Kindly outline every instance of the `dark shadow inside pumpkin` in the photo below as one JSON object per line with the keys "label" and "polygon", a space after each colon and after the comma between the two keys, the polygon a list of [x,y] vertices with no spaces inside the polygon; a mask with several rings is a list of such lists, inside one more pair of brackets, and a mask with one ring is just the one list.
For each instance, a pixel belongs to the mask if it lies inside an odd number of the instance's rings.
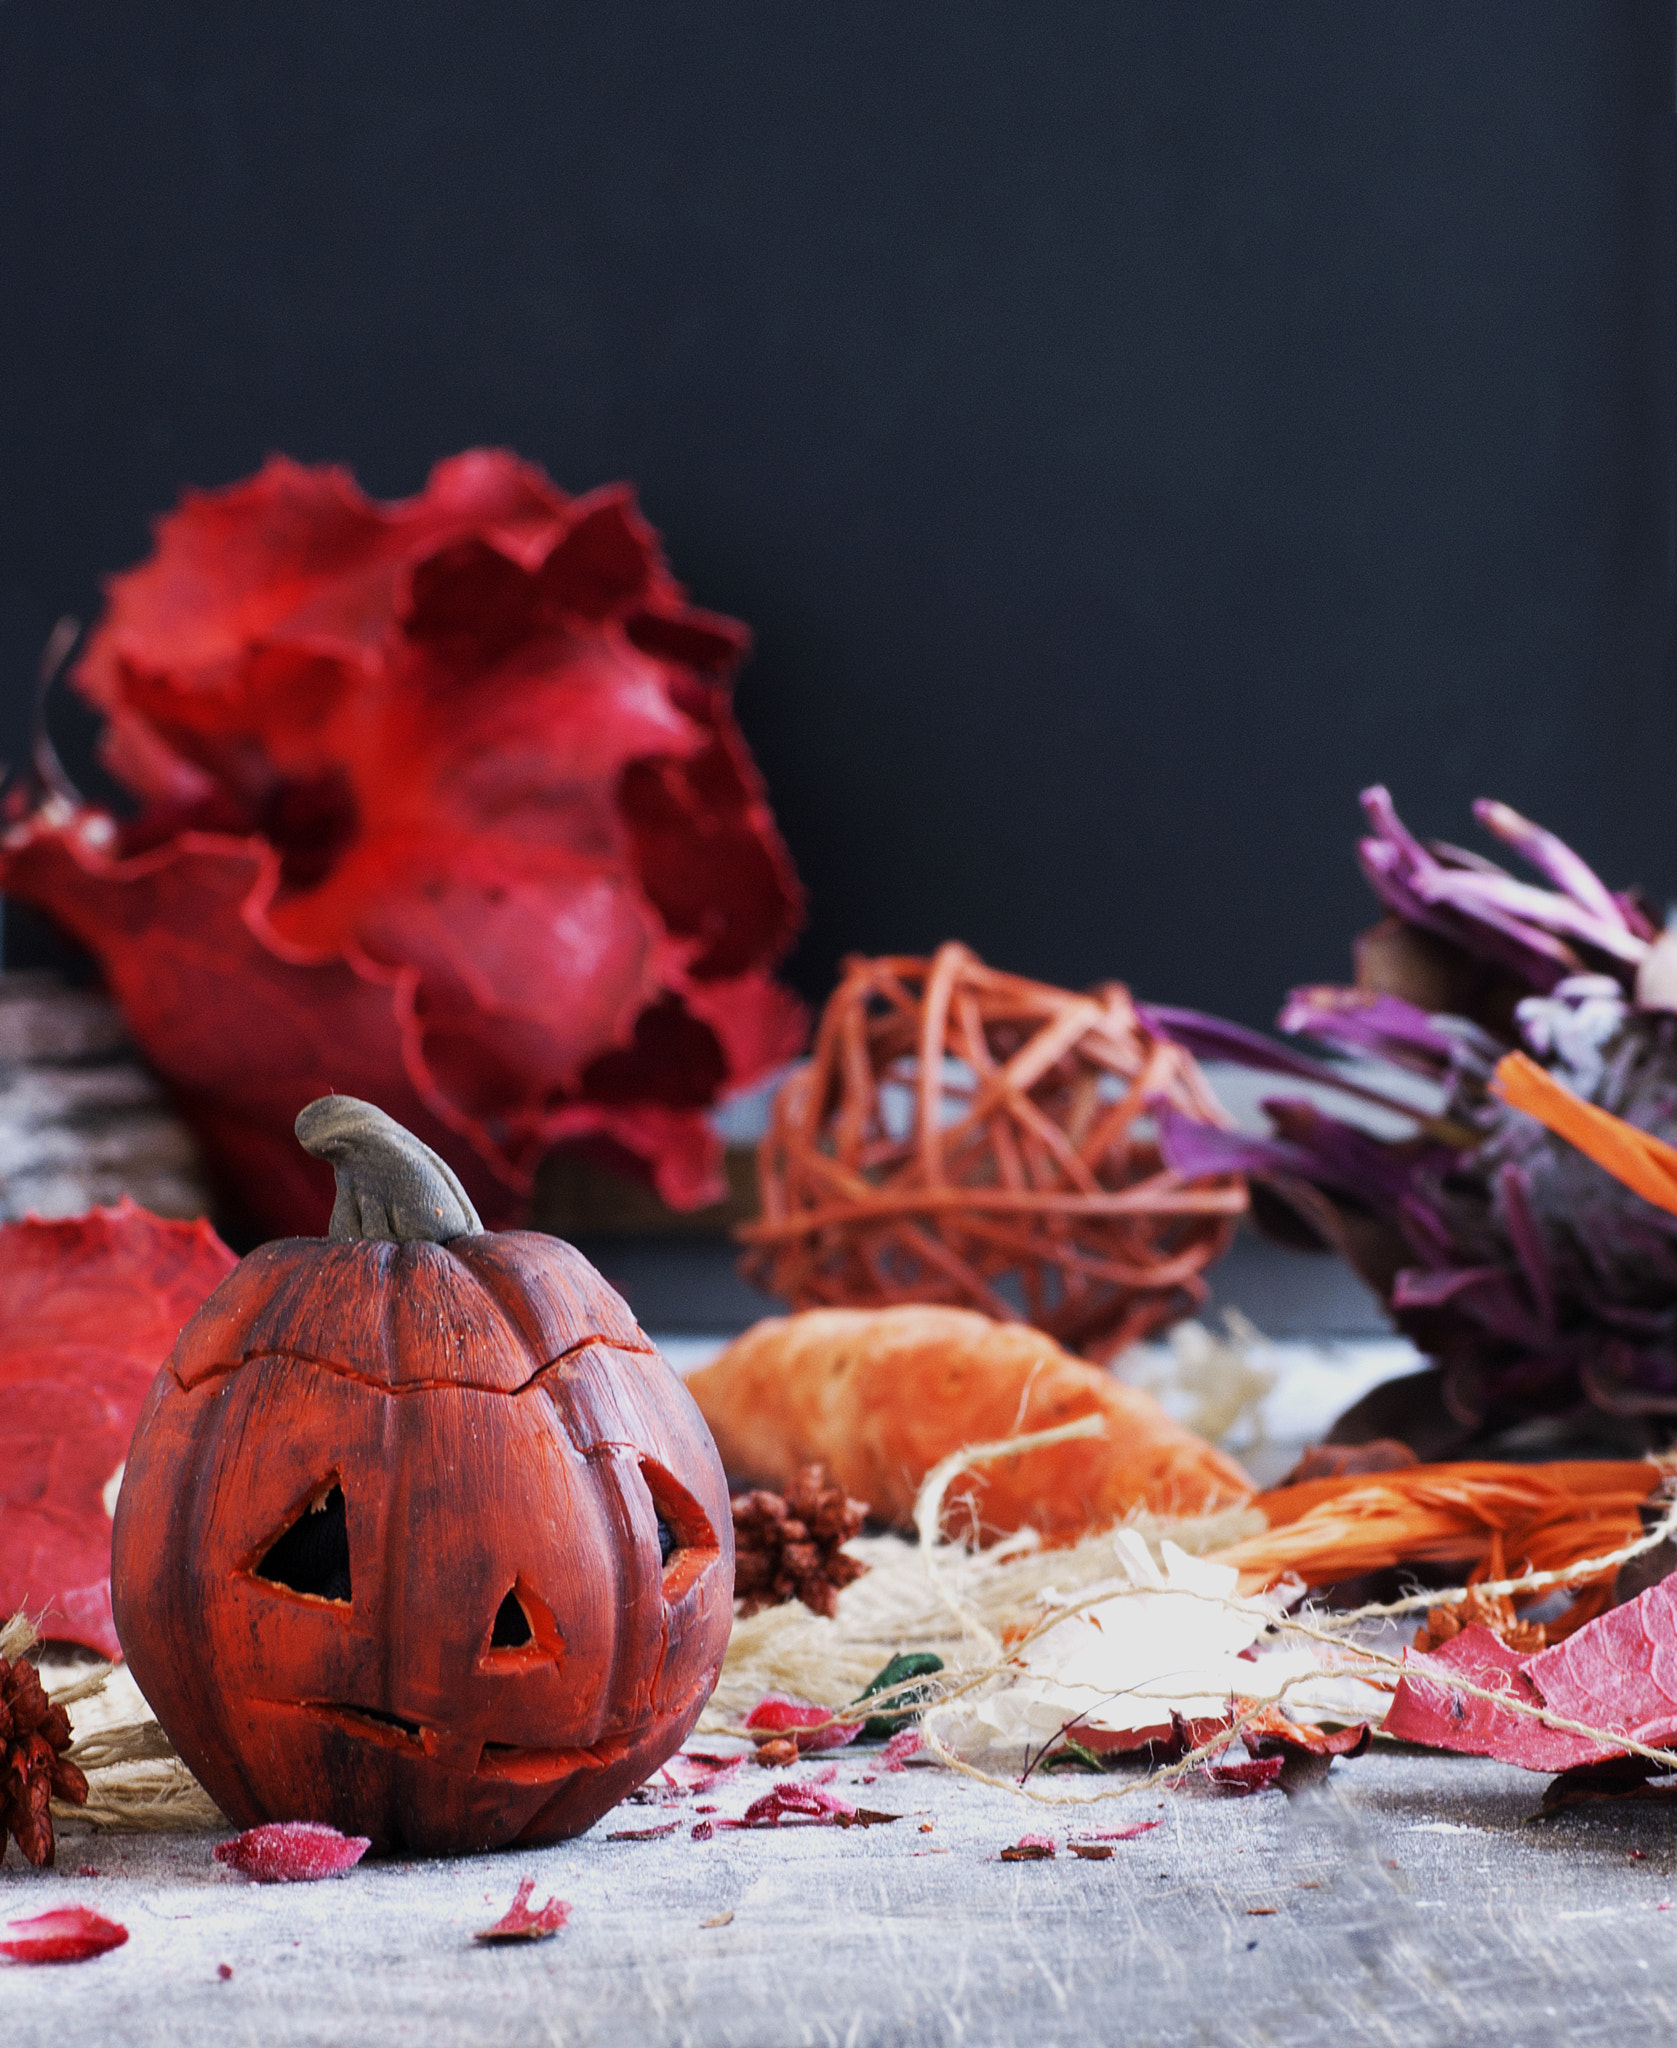
{"label": "dark shadow inside pumpkin", "polygon": [[284,1532],[272,1543],[254,1569],[254,1576],[293,1592],[338,1603],[351,1603],[352,1591],[346,1500],[340,1484],[334,1484],[326,1493],[308,1501]]}
{"label": "dark shadow inside pumpkin", "polygon": [[532,1641],[534,1633],[524,1609],[513,1591],[509,1591],[497,1611],[489,1643],[492,1649],[518,1648]]}
{"label": "dark shadow inside pumpkin", "polygon": [[482,1673],[517,1673],[556,1663],[565,1655],[564,1635],[551,1608],[538,1596],[522,1574],[499,1603],[490,1628],[487,1645],[479,1657],[477,1668]]}
{"label": "dark shadow inside pumpkin", "polygon": [[717,1555],[718,1541],[707,1515],[693,1495],[664,1467],[644,1455],[639,1462],[640,1474],[650,1496],[654,1514],[666,1600],[680,1598],[690,1590]]}

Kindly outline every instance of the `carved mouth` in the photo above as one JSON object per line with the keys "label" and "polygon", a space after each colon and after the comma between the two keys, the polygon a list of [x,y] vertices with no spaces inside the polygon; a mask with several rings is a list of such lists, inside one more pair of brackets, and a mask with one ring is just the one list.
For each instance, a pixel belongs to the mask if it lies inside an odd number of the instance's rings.
{"label": "carved mouth", "polygon": [[632,1745],[621,1737],[609,1737],[590,1747],[558,1748],[531,1747],[491,1742],[483,1745],[476,1771],[477,1777],[534,1786],[566,1778],[579,1770],[598,1770],[620,1759]]}
{"label": "carved mouth", "polygon": [[306,1701],[298,1703],[301,1710],[348,1732],[395,1748],[415,1749],[430,1755],[435,1747],[435,1734],[417,1721],[382,1710],[331,1702]]}

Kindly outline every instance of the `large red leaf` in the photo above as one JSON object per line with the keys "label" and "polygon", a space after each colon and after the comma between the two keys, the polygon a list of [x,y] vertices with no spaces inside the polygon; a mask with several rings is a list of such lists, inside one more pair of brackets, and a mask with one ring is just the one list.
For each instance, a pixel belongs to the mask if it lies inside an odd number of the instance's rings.
{"label": "large red leaf", "polygon": [[797,1051],[804,1016],[769,972],[798,924],[801,894],[729,704],[725,678],[747,645],[743,628],[688,606],[625,486],[573,500],[505,452],[477,451],[440,465],[418,498],[374,504],[346,473],[275,460],[246,484],[185,497],[146,564],[117,578],[75,680],[108,717],[104,757],[144,804],[127,825],[54,803],[16,826],[0,852],[0,885],[48,910],[98,955],[148,1056],[170,1078],[222,1177],[270,1229],[319,1228],[329,1197],[282,1155],[304,1086],[351,1086],[421,1132],[460,1169],[489,1220],[509,1218],[542,1153],[556,1141],[591,1136],[644,1163],[666,1199],[685,1207],[720,1193],[718,1146],[702,1110]]}
{"label": "large red leaf", "polygon": [[44,1635],[119,1654],[110,1608],[110,1515],[105,1492],[123,1462],[143,1400],[182,1327],[236,1262],[207,1223],[162,1220],[125,1199],[118,1206],[59,1221],[28,1219],[0,1227],[0,1617],[24,1608]]}
{"label": "large red leaf", "polygon": [[1677,1582],[1674,1576],[1590,1622],[1556,1647],[1521,1658],[1484,1627],[1468,1627],[1432,1655],[1406,1654],[1406,1670],[1384,1724],[1385,1734],[1431,1747],[1488,1756],[1537,1771],[1563,1771],[1625,1753],[1618,1742],[1600,1743],[1465,1693],[1452,1681],[1460,1678],[1575,1722],[1658,1748],[1677,1736]]}

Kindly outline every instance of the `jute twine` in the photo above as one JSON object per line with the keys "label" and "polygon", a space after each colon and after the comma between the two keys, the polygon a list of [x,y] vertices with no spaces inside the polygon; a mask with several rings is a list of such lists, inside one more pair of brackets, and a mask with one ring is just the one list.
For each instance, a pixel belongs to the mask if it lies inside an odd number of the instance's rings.
{"label": "jute twine", "polygon": [[1228,1122],[1188,1053],[1148,1033],[1119,983],[1081,995],[988,968],[963,945],[946,943],[933,958],[851,959],[822,1017],[812,1061],[780,1089],[758,1157],[762,1216],[741,1229],[751,1278],[802,1308],[932,1302],[970,1307],[1007,1321],[1024,1317],[1082,1355],[1103,1361],[1195,1308],[1208,1293],[1202,1270],[1226,1248],[1247,1197],[1238,1177],[1188,1181],[1164,1167],[1148,1119],[1158,1100],[1206,1123]]}

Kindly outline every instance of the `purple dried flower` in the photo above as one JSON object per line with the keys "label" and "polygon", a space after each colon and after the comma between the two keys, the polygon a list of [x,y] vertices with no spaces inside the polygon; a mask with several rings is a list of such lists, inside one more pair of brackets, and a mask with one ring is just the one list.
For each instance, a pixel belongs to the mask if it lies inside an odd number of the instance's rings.
{"label": "purple dried flower", "polygon": [[[1311,1080],[1411,1118],[1412,1136],[1386,1138],[1304,1101],[1268,1100],[1269,1137],[1211,1130],[1159,1113],[1159,1144],[1169,1164],[1184,1172],[1241,1171],[1256,1180],[1254,1214],[1275,1220],[1278,1202],[1293,1242],[1303,1235],[1340,1251],[1384,1299],[1395,1323],[1436,1365],[1405,1395],[1386,1389],[1343,1420],[1336,1437],[1406,1433],[1423,1454],[1437,1455],[1537,1416],[1560,1416],[1601,1433],[1605,1414],[1631,1443],[1653,1434],[1653,1418],[1677,1414],[1677,1219],[1651,1207],[1566,1143],[1486,1090],[1498,1054],[1519,1042],[1587,1099],[1664,1138],[1677,1140],[1677,1013],[1637,1000],[1655,993],[1648,965],[1659,933],[1637,897],[1613,892],[1564,843],[1502,804],[1478,803],[1478,820],[1555,887],[1522,882],[1479,856],[1413,838],[1380,787],[1362,798],[1373,832],[1359,848],[1365,874],[1392,917],[1357,943],[1360,987],[1298,989],[1280,1012],[1279,1028],[1359,1060],[1356,1073],[1194,1012],[1152,1010],[1154,1028],[1210,1057]],[[1404,1101],[1396,1069],[1438,1081],[1441,1100],[1428,1112]],[[1394,1070],[1387,1086],[1371,1061]]]}

